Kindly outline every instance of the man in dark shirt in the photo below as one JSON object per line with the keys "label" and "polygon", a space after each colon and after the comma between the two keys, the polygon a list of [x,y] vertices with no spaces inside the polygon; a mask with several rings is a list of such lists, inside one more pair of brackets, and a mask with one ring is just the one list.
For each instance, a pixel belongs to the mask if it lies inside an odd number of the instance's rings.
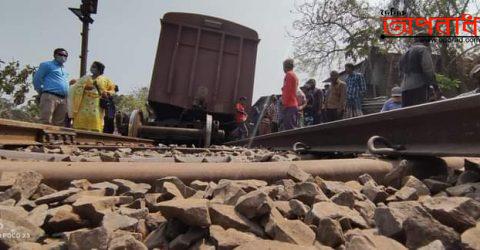
{"label": "man in dark shirt", "polygon": [[308,86],[307,97],[307,102],[308,102],[307,106],[305,110],[306,116],[311,116],[313,120],[313,124],[319,124],[321,121],[323,98],[324,95],[321,89],[316,88],[316,83],[315,79],[309,79],[306,83],[307,88]]}
{"label": "man in dark shirt", "polygon": [[415,41],[405,54],[400,58],[399,67],[400,71],[403,75],[402,90],[402,106],[404,107],[416,105],[428,102],[429,98],[429,90],[431,85],[435,93],[439,90],[435,80],[434,66],[430,49],[430,38],[427,33],[419,33],[415,39]]}
{"label": "man in dark shirt", "polygon": [[328,122],[328,119],[326,109],[326,103],[330,90],[330,85],[331,84],[327,83],[324,85],[324,89],[322,90],[323,94],[323,98],[321,108],[321,119],[320,123]]}
{"label": "man in dark shirt", "polygon": [[[107,108],[105,110],[104,123],[104,127],[103,132],[106,133],[113,134],[115,130],[115,125],[114,121],[116,112],[116,108],[115,103],[113,96],[108,96]],[[115,93],[118,93],[119,89],[117,85],[115,85]]]}

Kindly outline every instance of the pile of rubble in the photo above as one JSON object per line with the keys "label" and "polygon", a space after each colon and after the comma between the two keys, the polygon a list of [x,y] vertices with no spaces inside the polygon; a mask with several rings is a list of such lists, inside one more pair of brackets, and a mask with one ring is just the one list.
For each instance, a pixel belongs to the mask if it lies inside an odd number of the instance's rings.
{"label": "pile of rubble", "polygon": [[[124,147],[109,149],[96,148],[84,149],[74,146],[67,145],[54,147],[44,146],[29,146],[18,151],[29,153],[37,153],[44,154],[44,157],[40,158],[31,157],[31,159],[36,160],[78,162],[169,162],[190,163],[213,162],[217,163],[222,162],[266,162],[293,161],[301,159],[297,155],[292,152],[275,152],[264,149],[249,149],[240,147],[214,146],[210,148],[194,148],[171,146],[165,146],[153,148],[135,149]],[[29,160],[28,156],[20,160]],[[11,159],[11,157],[3,157],[7,159]],[[3,155],[0,151],[0,157]]]}
{"label": "pile of rubble", "polygon": [[309,175],[294,165],[289,168],[288,174],[290,178],[271,183],[260,180],[222,180],[208,183],[197,180],[187,185],[174,176],[158,179],[153,186],[121,179],[98,183],[91,183],[86,179],[72,181],[68,189],[58,191],[42,183],[42,176],[35,172],[3,172],[0,181],[0,220],[0,248],[23,249],[248,249],[414,249],[480,249],[480,168],[475,164],[470,164],[463,172],[453,172],[448,176],[436,176],[421,180],[413,176],[404,176],[398,186],[382,186],[365,173],[355,181],[342,182],[330,181]]}

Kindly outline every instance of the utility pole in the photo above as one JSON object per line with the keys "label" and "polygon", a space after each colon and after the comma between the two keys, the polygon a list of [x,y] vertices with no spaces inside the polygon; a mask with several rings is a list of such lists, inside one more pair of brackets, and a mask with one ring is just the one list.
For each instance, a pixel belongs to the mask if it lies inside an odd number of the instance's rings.
{"label": "utility pole", "polygon": [[95,21],[91,18],[91,14],[96,14],[97,10],[98,0],[82,0],[82,4],[81,4],[80,8],[69,8],[69,10],[73,12],[80,20],[82,23],[82,30],[81,37],[82,35],[81,49],[81,53],[80,57],[81,61],[80,68],[80,77],[86,75],[88,52],[89,25]]}

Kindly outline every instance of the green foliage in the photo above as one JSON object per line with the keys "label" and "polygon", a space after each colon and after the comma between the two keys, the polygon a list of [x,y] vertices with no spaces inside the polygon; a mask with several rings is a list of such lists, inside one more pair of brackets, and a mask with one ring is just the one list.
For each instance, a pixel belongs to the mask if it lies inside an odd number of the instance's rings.
{"label": "green foliage", "polygon": [[452,79],[444,75],[440,74],[436,74],[436,78],[437,84],[438,84],[440,89],[443,91],[455,90],[459,88],[460,86],[461,81],[457,79]]}
{"label": "green foliage", "polygon": [[143,114],[147,114],[147,110],[146,105],[148,101],[148,94],[149,90],[148,87],[143,87],[132,90],[129,94],[121,95],[114,96],[116,105],[118,111],[124,112],[128,114],[132,112],[133,110],[140,109],[145,113]]}
{"label": "green foliage", "polygon": [[19,61],[13,61],[4,65],[0,63],[0,118],[19,120],[30,122],[34,122],[39,114],[39,110],[38,105],[35,101],[35,96],[29,99],[26,97],[32,86],[32,77],[35,71],[35,68],[29,65],[21,67]]}
{"label": "green foliage", "polygon": [[4,66],[0,68],[0,97],[6,98],[12,100],[13,104],[18,105],[23,104],[26,100],[26,95],[29,91],[32,85],[32,78],[35,68],[29,65],[27,65],[21,69],[19,61],[13,61],[8,63]]}
{"label": "green foliage", "polygon": [[11,101],[4,98],[0,98],[0,118],[24,121],[29,122],[35,122],[38,120],[39,110],[38,104],[32,99],[27,102],[27,105],[20,106],[14,105]]}
{"label": "green foliage", "polygon": [[39,115],[40,114],[39,99],[38,100],[36,99],[40,97],[38,95],[34,95],[31,99],[27,101],[27,105],[22,106],[21,109],[24,113],[28,114],[28,121],[34,122],[38,121]]}

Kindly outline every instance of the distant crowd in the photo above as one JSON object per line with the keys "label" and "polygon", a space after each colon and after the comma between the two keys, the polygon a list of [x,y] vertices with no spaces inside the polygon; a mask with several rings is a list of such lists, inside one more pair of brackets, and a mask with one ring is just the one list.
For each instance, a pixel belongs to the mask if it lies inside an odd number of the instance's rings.
{"label": "distant crowd", "polygon": [[40,98],[39,102],[40,112],[40,123],[69,127],[97,132],[114,133],[114,119],[116,112],[115,103],[113,97],[116,92],[118,92],[118,88],[110,79],[103,75],[105,70],[105,65],[97,61],[93,62],[90,68],[90,74],[84,76],[79,79],[73,79],[68,82],[69,75],[66,71],[64,67],[68,57],[68,52],[62,48],[54,49],[53,60],[41,63],[33,79],[34,88],[37,92]]}
{"label": "distant crowd", "polygon": [[[329,80],[329,84],[326,84],[323,89],[317,88],[315,79],[309,79],[303,86],[299,86],[299,82],[298,78],[294,72],[294,59],[288,59],[283,62],[283,67],[285,75],[281,94],[278,98],[274,95],[270,96],[265,102],[262,110],[257,110],[254,123],[258,123],[258,134],[262,135],[270,133],[323,123],[335,121],[344,118],[349,118],[363,115],[362,110],[362,99],[366,92],[366,84],[363,75],[354,71],[354,65],[350,63],[345,65],[345,72],[347,75],[343,81],[339,79],[339,73],[336,71],[331,71]],[[233,135],[238,138],[245,138],[249,135],[246,124],[247,118],[247,114],[245,110],[246,97],[241,97],[235,108],[237,127]]]}

